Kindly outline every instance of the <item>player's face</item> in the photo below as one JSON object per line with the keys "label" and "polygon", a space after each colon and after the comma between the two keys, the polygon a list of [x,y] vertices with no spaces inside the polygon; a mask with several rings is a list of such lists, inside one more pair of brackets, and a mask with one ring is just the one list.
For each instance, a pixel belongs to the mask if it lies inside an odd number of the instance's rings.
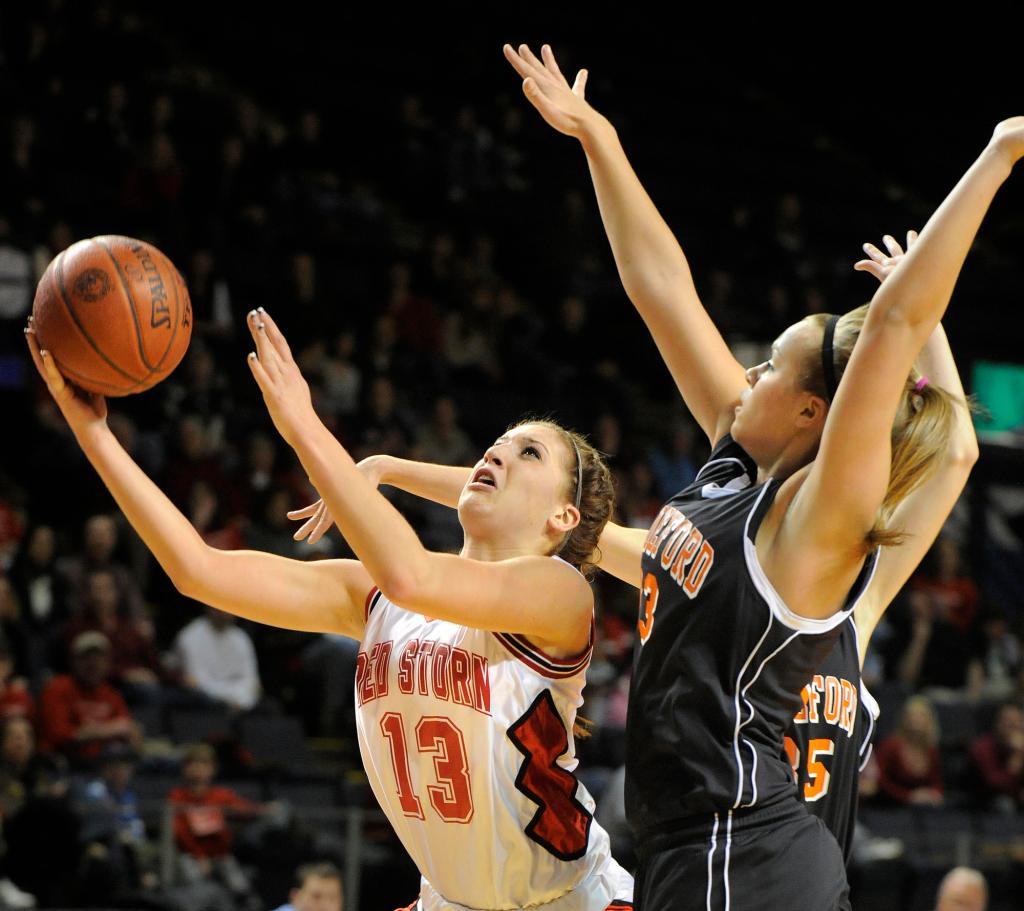
{"label": "player's face", "polygon": [[525,424],[503,434],[486,452],[476,466],[462,493],[459,506],[460,516],[468,531],[476,532],[485,528],[477,524],[480,519],[500,519],[500,524],[487,521],[489,533],[506,532],[511,536],[525,530],[542,532],[551,516],[561,513],[567,505],[572,505],[568,499],[568,459],[575,458],[559,431],[542,424]]}
{"label": "player's face", "polygon": [[747,370],[748,389],[742,395],[731,430],[733,438],[760,464],[772,461],[795,435],[812,394],[801,387],[808,355],[821,344],[821,330],[808,321],[803,321],[790,327],[773,343],[770,359]]}

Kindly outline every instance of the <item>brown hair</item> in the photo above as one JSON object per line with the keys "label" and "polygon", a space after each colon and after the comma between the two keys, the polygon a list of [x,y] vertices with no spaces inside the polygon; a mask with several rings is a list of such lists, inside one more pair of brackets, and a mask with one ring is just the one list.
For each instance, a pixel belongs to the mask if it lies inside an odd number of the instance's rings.
{"label": "brown hair", "polygon": [[342,882],[342,875],[340,869],[333,863],[324,861],[305,864],[297,868],[294,879],[294,887],[301,890],[309,878],[331,879],[336,880],[341,886]]}
{"label": "brown hair", "polygon": [[[576,503],[578,482],[582,477],[582,488],[579,492],[580,522],[565,537],[554,553],[579,570],[588,579],[594,575],[599,558],[595,560],[595,555],[599,554],[598,541],[614,510],[615,502],[614,484],[611,472],[601,453],[597,450],[581,435],[547,418],[521,420],[507,429],[512,430],[525,425],[540,425],[554,430],[562,437],[569,454],[567,472],[567,498]],[[577,452],[580,463],[577,467]]]}
{"label": "brown hair", "polygon": [[[918,389],[916,384],[923,376],[914,366],[906,379],[903,393],[893,423],[891,438],[892,453],[889,483],[874,524],[865,538],[865,549],[870,550],[880,546],[897,546],[903,542],[906,533],[888,526],[895,508],[904,499],[931,474],[950,442],[957,406],[969,407],[966,402],[929,383]],[[833,344],[833,354],[837,383],[841,380],[865,321],[869,305],[865,304],[843,315],[836,326]],[[820,352],[816,350],[808,358],[801,380],[803,388],[827,400]],[[823,330],[829,314],[815,314],[806,319]]]}

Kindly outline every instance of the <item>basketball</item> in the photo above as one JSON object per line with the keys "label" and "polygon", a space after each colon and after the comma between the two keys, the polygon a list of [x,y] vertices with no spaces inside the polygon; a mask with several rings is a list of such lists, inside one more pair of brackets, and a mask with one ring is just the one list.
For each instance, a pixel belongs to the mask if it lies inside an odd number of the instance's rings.
{"label": "basketball", "polygon": [[33,325],[40,347],[49,351],[63,376],[86,391],[118,397],[147,390],[169,375],[181,360],[190,342],[193,318],[188,292],[180,273],[163,253],[144,241],[116,235],[106,235],[78,241],[54,257],[38,283],[33,306]]}

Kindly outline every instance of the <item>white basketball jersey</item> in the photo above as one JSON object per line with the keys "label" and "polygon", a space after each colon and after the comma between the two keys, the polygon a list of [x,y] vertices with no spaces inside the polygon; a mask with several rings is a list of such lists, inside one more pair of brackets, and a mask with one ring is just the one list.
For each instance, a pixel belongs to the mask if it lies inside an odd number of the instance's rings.
{"label": "white basketball jersey", "polygon": [[428,618],[397,606],[375,588],[367,602],[368,618],[358,657],[356,681],[356,715],[360,752],[372,789],[422,876],[420,899],[424,911],[503,910],[545,906],[545,911],[602,911],[613,899],[632,900],[632,879],[611,857],[607,833],[593,820],[594,800],[572,773],[577,764],[572,728],[581,699],[594,638],[583,654],[567,660],[548,657],[521,635],[493,633]]}

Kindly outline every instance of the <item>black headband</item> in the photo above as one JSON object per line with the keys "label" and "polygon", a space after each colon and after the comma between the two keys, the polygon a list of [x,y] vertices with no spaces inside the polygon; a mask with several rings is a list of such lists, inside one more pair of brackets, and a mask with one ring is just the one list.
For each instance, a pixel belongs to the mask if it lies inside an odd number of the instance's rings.
{"label": "black headband", "polygon": [[826,401],[831,404],[838,387],[834,362],[833,343],[835,330],[840,317],[836,315],[830,315],[825,325],[821,353],[823,375],[826,394]]}

